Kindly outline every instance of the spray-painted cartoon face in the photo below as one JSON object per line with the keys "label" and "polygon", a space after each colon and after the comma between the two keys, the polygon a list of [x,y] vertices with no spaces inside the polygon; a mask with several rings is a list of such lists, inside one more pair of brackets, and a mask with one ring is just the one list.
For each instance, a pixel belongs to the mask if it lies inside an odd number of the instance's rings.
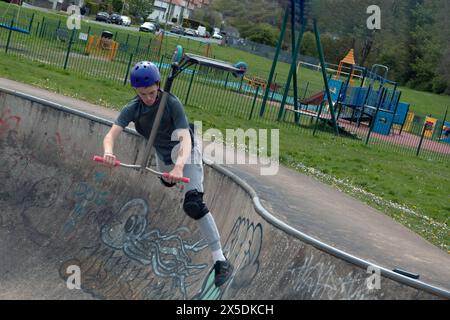
{"label": "spray-painted cartoon face", "polygon": [[129,242],[132,243],[141,237],[146,228],[148,223],[146,217],[149,211],[147,203],[141,199],[133,199],[124,205],[120,210],[118,214],[114,216],[112,220],[102,228],[101,235],[103,242],[107,245],[115,249],[119,250],[123,249],[125,244]]}
{"label": "spray-painted cartoon face", "polygon": [[182,293],[184,298],[186,295],[186,289],[185,278],[198,274],[208,265],[205,264],[192,265],[191,258],[187,252],[199,252],[208,246],[203,240],[190,244],[181,237],[182,233],[187,234],[191,232],[186,228],[179,228],[174,231],[164,235],[159,229],[148,229],[149,222],[147,218],[149,210],[146,202],[141,199],[133,199],[123,206],[117,215],[113,217],[111,221],[104,226],[101,231],[101,237],[103,242],[108,246],[116,250],[122,250],[127,257],[141,264],[150,266],[156,275],[163,278],[171,278]]}
{"label": "spray-painted cartoon face", "polygon": [[147,220],[141,215],[138,216],[134,215],[129,217],[125,224],[124,229],[125,233],[126,233],[130,236],[139,237],[145,230],[147,224]]}

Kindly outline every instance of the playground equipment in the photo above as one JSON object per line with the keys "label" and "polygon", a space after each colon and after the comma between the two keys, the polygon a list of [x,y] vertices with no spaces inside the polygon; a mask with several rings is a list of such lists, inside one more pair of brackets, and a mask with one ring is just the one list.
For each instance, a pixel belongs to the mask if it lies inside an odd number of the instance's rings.
{"label": "playground equipment", "polygon": [[[328,81],[328,85],[332,109],[330,105],[325,89],[315,94],[308,98],[298,100],[299,108],[295,109],[288,106],[285,111],[293,112],[297,114],[311,117],[315,117],[322,122],[332,120],[331,110],[337,107],[338,111],[336,119],[338,121],[347,120],[345,121],[354,122],[359,126],[365,122],[372,127],[373,132],[385,135],[389,135],[394,125],[401,125],[400,134],[406,121],[410,105],[404,102],[400,102],[401,92],[397,90],[397,86],[395,82],[376,76],[376,72],[366,72],[369,87],[356,87],[350,86],[349,82],[350,76],[345,82],[331,77]],[[381,83],[377,91],[375,81],[380,81]],[[338,124],[339,131],[343,133],[343,128]],[[387,88],[390,84],[394,88]],[[283,118],[285,120],[286,113]]]}
{"label": "playground equipment", "polygon": [[[377,64],[375,64],[370,70],[353,65],[351,50],[350,52],[342,61],[338,74],[332,78],[330,77],[324,86],[324,90],[314,94],[309,98],[297,100],[298,105],[293,107],[288,105],[284,109],[283,121],[286,119],[286,112],[293,112],[297,117],[302,116],[315,117],[319,121],[325,122],[330,125],[333,125],[333,111],[336,107],[337,112],[336,121],[338,122],[344,120],[354,123],[359,127],[363,123],[367,123],[371,131],[379,134],[388,135],[391,133],[393,125],[401,125],[400,134],[406,121],[410,105],[404,102],[400,102],[401,93],[397,88],[397,83],[387,79],[389,67]],[[342,67],[344,63],[348,63],[352,65],[353,70],[360,69],[363,75],[360,86],[353,86],[351,83],[353,72],[350,73],[346,80],[341,79],[342,71]],[[346,133],[344,128],[337,124],[338,133]]]}
{"label": "playground equipment", "polygon": [[440,141],[443,142],[450,144],[450,122],[448,122],[444,121],[443,124],[442,133],[441,131]]}
{"label": "playground equipment", "polygon": [[404,128],[404,126],[407,120],[407,115],[409,114],[410,104],[405,102],[399,102],[397,106],[397,109],[395,113],[393,121],[393,125],[400,125],[401,127],[399,133],[400,136]]}
{"label": "playground equipment", "polygon": [[267,84],[267,83],[264,79],[254,76],[253,76],[247,75],[249,76],[244,76],[244,80],[248,83],[248,85],[254,88],[260,87],[265,88],[266,88]]}
{"label": "playground equipment", "polygon": [[323,91],[318,93],[317,93],[310,97],[309,98],[301,99],[299,101],[301,105],[306,105],[304,106],[311,105],[318,105],[324,100],[325,96],[325,92]]}
{"label": "playground equipment", "polygon": [[317,116],[319,109],[323,104],[326,100],[324,91],[321,91],[307,98],[301,99],[298,100],[299,108],[296,110],[290,107],[286,107],[283,119],[285,119],[287,112],[293,112],[296,114],[304,115],[308,116],[313,117]]}
{"label": "playground equipment", "polygon": [[428,117],[428,115],[425,119],[424,126],[424,137],[431,139],[434,133],[436,128],[437,120],[436,118]]}
{"label": "playground equipment", "polygon": [[[258,79],[246,78],[250,85],[256,87],[261,87],[265,89],[259,116],[263,117],[266,113],[267,102],[271,93],[271,86],[286,30],[289,17],[291,18],[292,60],[284,90],[283,96],[279,104],[269,104],[269,109],[279,108],[276,121],[292,121],[285,114],[293,112],[295,124],[300,125],[300,117],[305,116],[311,118],[316,118],[316,128],[319,121],[332,127],[336,135],[342,134],[355,136],[346,129],[352,131],[351,126],[364,124],[369,127],[368,141],[371,131],[387,135],[391,133],[393,125],[400,125],[402,129],[407,119],[409,104],[400,102],[401,93],[397,88],[397,83],[388,79],[389,67],[379,64],[374,64],[370,70],[356,65],[353,48],[349,51],[339,64],[337,73],[331,80],[328,75],[316,19],[313,19],[313,28],[320,61],[318,71],[322,73],[324,87],[323,91],[317,92],[308,98],[298,99],[297,70],[299,52],[304,33],[308,25],[308,20],[304,16],[305,0],[291,0],[290,5],[285,11],[281,30],[270,73],[266,84]],[[343,69],[347,66],[351,66],[345,80]],[[358,75],[361,79],[360,85],[355,85],[355,79]],[[289,96],[291,81],[293,85],[293,97]],[[274,112],[268,112],[267,117],[273,116]],[[300,11],[300,18],[296,19]],[[298,33],[299,24],[301,28]]]}
{"label": "playground equipment", "polygon": [[[275,71],[285,34],[289,17],[291,18],[292,59],[286,83],[282,100],[279,109],[277,118],[278,122],[284,119],[285,111],[291,109],[286,104],[290,87],[292,81],[294,94],[294,104],[293,108],[295,116],[295,123],[299,125],[299,121],[301,114],[298,98],[297,71],[297,65],[301,43],[308,24],[308,18],[305,14],[305,6],[308,2],[304,0],[291,0],[285,11],[281,30],[271,69],[266,86],[259,116],[263,118],[270,92],[271,85],[273,81]],[[337,124],[334,110],[334,106],[328,85],[324,56],[319,33],[317,26],[317,21],[313,18],[313,27],[316,41],[316,45],[319,53],[321,70],[325,87],[325,96],[327,100],[330,112],[331,119],[327,123],[332,126],[336,135],[338,135],[340,130]],[[297,32],[298,28],[301,31]]]}
{"label": "playground equipment", "polygon": [[407,112],[406,119],[402,129],[407,132],[409,132],[411,131],[415,116],[416,115],[412,112]]}
{"label": "playground equipment", "polygon": [[[366,77],[366,79],[370,81],[369,86],[374,86],[375,82],[379,80],[380,88],[383,86],[388,79],[389,68],[387,66],[379,64],[374,64],[371,69],[371,70]],[[380,75],[378,72],[379,69],[384,70],[384,74]]]}
{"label": "playground equipment", "polygon": [[338,119],[343,119],[352,122],[356,122],[359,127],[362,122],[367,122],[374,132],[385,135],[389,134],[394,124],[401,126],[400,134],[407,119],[407,115],[409,110],[409,104],[400,101],[401,96],[401,92],[397,90],[397,83],[389,80],[388,75],[389,67],[378,64],[374,64],[370,70],[364,69],[362,81],[360,86],[351,86],[349,82],[350,78],[343,85],[343,89],[337,100],[339,107]]}
{"label": "playground equipment", "polygon": [[349,81],[352,85],[353,83],[353,78],[355,74],[355,68],[356,64],[354,56],[354,49],[351,49],[345,57],[340,61],[337,72],[335,76],[335,80],[339,80],[341,76],[342,70],[345,65],[350,65]]}
{"label": "playground equipment", "polygon": [[384,135],[390,135],[393,125],[397,125],[401,126],[399,131],[399,135],[401,135],[406,120],[410,105],[409,103],[402,102],[398,102],[397,108],[395,112],[390,111],[381,109],[375,115],[373,131],[374,132]]}
{"label": "playground equipment", "polygon": [[[21,33],[28,34],[31,32],[32,23],[34,18],[34,12],[33,14],[29,24],[28,29],[21,28],[17,26],[14,25],[17,20],[18,22],[21,9],[21,5],[22,4],[17,1],[12,1],[8,4],[7,8],[0,18],[0,24],[0,28],[4,28],[13,31]],[[12,5],[17,5],[20,7],[17,11],[17,15],[11,19],[10,24],[2,22],[1,21],[5,20],[5,17],[9,10],[11,6]]]}
{"label": "playground equipment", "polygon": [[118,43],[112,39],[113,35],[110,31],[103,31],[101,37],[95,36],[93,35],[89,36],[88,41],[86,48],[86,55],[93,55],[97,56],[104,57],[109,60],[113,61],[115,59],[117,51],[119,47]]}
{"label": "playground equipment", "polygon": [[30,29],[24,29],[17,27],[14,26],[14,18],[11,22],[11,24],[9,25],[2,23],[0,23],[0,27],[2,28],[9,29],[13,31],[19,32],[21,33],[28,34],[30,33]]}
{"label": "playground equipment", "polygon": [[[266,89],[267,85],[267,81],[264,79],[256,76],[252,76],[248,75],[249,76],[244,76],[244,81],[246,81],[250,87],[256,88],[260,87],[261,88]],[[272,91],[276,91],[282,87],[282,86],[276,83],[272,83],[270,86],[270,90]]]}

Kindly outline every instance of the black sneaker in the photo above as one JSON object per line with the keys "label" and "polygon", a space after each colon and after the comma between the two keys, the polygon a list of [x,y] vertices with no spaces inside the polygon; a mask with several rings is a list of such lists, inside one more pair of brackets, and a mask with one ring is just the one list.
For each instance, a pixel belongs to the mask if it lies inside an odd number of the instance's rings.
{"label": "black sneaker", "polygon": [[231,276],[234,268],[233,267],[231,263],[227,260],[225,261],[218,261],[214,264],[215,276],[215,283],[216,287],[219,287],[225,283]]}

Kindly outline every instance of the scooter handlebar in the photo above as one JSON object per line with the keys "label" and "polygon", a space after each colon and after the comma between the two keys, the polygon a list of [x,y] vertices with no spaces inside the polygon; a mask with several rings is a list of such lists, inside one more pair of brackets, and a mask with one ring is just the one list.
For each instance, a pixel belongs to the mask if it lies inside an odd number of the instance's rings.
{"label": "scooter handlebar", "polygon": [[[97,162],[103,163],[105,162],[104,157],[98,156],[94,156],[93,160]],[[119,160],[115,160],[114,165],[115,166],[120,166],[121,162]]]}

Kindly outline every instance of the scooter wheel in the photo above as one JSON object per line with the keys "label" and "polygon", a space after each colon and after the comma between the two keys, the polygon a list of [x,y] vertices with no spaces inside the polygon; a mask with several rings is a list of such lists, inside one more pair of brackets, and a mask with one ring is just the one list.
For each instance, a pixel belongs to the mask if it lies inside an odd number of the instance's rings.
{"label": "scooter wheel", "polygon": [[174,53],[172,60],[173,63],[180,63],[183,57],[184,53],[183,47],[181,45],[177,45],[175,50]]}
{"label": "scooter wheel", "polygon": [[239,62],[235,64],[234,67],[240,70],[241,73],[243,74],[247,71],[248,65],[244,62]]}

